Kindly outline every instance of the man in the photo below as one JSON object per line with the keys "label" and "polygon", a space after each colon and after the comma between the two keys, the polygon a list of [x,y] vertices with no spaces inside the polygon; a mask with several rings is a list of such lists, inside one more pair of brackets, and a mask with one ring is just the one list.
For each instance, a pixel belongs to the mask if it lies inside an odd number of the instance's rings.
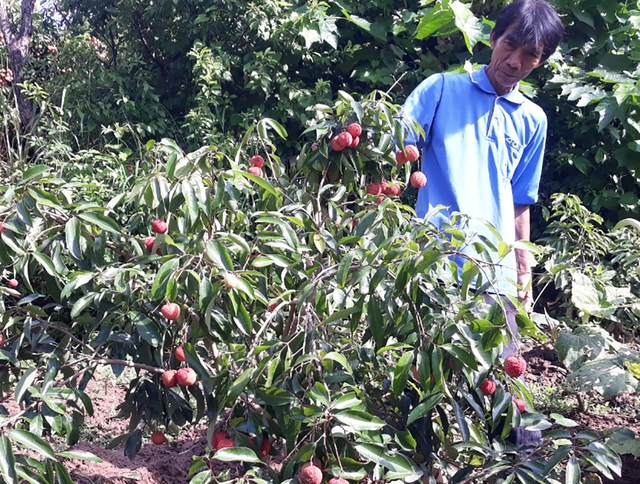
{"label": "man", "polygon": [[[470,231],[496,241],[485,221],[493,225],[504,241],[510,244],[517,240],[528,240],[530,231],[530,204],[536,202],[546,138],[547,118],[542,109],[524,96],[518,89],[518,83],[546,61],[555,50],[563,37],[563,26],[555,10],[545,0],[516,0],[501,10],[490,36],[492,51],[490,64],[470,74],[436,74],[423,81],[407,98],[403,110],[421,124],[426,134],[426,139],[408,135],[423,151],[421,167],[429,183],[418,192],[416,214],[421,219],[439,204],[448,208],[433,215],[430,221],[441,227],[449,222],[452,214],[461,213],[471,216]],[[531,276],[529,252],[517,249],[502,259],[494,259],[497,284],[490,293],[516,296],[528,305],[532,303]],[[517,346],[512,343],[502,357],[517,351]],[[512,332],[517,344],[517,328],[512,317]]]}

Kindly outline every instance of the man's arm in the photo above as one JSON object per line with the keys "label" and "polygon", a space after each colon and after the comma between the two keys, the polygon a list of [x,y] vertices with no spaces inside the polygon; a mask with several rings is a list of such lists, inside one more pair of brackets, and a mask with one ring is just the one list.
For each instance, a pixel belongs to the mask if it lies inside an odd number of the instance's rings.
{"label": "man's arm", "polygon": [[[517,282],[523,288],[518,290],[518,298],[525,303],[528,310],[533,303],[533,294],[531,284],[531,268],[529,251],[522,249],[515,249],[517,276]],[[515,205],[514,209],[515,215],[515,239],[530,241],[530,212],[529,205]]]}

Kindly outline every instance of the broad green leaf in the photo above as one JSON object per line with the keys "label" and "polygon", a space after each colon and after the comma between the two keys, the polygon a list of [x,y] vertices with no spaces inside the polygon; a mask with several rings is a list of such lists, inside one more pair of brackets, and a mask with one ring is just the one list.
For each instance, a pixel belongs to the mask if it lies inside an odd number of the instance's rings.
{"label": "broad green leaf", "polygon": [[278,196],[278,193],[271,183],[267,180],[261,177],[252,174],[245,171],[236,171],[234,172],[246,178],[255,183],[272,195],[274,196]]}
{"label": "broad green leaf", "polygon": [[135,326],[137,331],[141,338],[155,348],[159,346],[162,341],[162,337],[158,332],[156,323],[144,314],[137,312],[131,312],[131,319]]}
{"label": "broad green leaf", "polygon": [[115,221],[109,217],[105,215],[93,212],[86,211],[86,212],[77,213],[76,216],[80,219],[92,224],[105,231],[110,232],[117,234],[121,234],[121,229]]}
{"label": "broad green leaf", "polygon": [[47,255],[40,252],[34,251],[32,254],[33,258],[37,260],[38,262],[47,273],[52,276],[57,276],[57,272],[53,263],[51,259]]}
{"label": "broad green leaf", "polygon": [[98,462],[98,463],[105,462],[101,458],[90,452],[75,450],[69,450],[67,451],[57,452],[56,455],[63,458],[74,459],[87,461]]}
{"label": "broad green leaf", "polygon": [[443,394],[439,393],[434,395],[429,396],[427,399],[411,410],[407,419],[406,426],[410,425],[417,420],[422,417],[428,412],[434,408],[443,398]]}
{"label": "broad green leaf", "polygon": [[27,169],[23,174],[22,179],[19,184],[22,185],[40,178],[52,169],[48,166],[40,165],[36,165]]}
{"label": "broad green leaf", "polygon": [[575,454],[571,454],[570,458],[566,465],[565,478],[565,484],[580,484],[581,476],[581,471],[579,463]]}
{"label": "broad green leaf", "polygon": [[70,314],[72,318],[77,318],[94,300],[97,294],[93,293],[90,293],[83,296],[76,301],[73,306]]}
{"label": "broad green leaf", "polygon": [[57,480],[58,484],[75,484],[69,473],[68,469],[60,462],[56,462],[55,464]]}
{"label": "broad green leaf", "polygon": [[35,380],[37,376],[37,368],[31,367],[25,371],[22,377],[16,386],[15,391],[15,395],[16,403],[20,405],[20,403],[24,397],[26,392]]}
{"label": "broad green leaf", "polygon": [[4,478],[5,483],[9,484],[11,483],[16,484],[17,482],[15,467],[15,458],[10,440],[4,435],[0,435],[0,472]]}
{"label": "broad green leaf", "polygon": [[180,263],[179,259],[170,259],[161,266],[156,275],[151,290],[151,297],[156,301],[164,298],[166,293],[167,285],[169,279],[178,268]]}
{"label": "broad green leaf", "polygon": [[399,397],[405,389],[409,375],[413,366],[414,354],[411,350],[403,354],[398,361],[394,369],[393,388],[393,392],[396,397]]}
{"label": "broad green leaf", "polygon": [[400,454],[392,455],[385,446],[373,444],[356,444],[353,449],[360,454],[360,458],[368,460],[384,467],[394,472],[400,474],[395,478],[401,478],[400,475],[407,477],[413,476],[419,471],[413,468],[412,464],[404,455]]}
{"label": "broad green leaf", "polygon": [[49,444],[40,437],[28,431],[17,429],[12,429],[8,434],[11,440],[22,445],[22,446],[34,451],[46,458],[55,459],[55,455]]}
{"label": "broad green leaf", "polygon": [[214,264],[220,269],[225,269],[228,271],[233,271],[233,263],[230,255],[226,248],[219,242],[215,240],[209,240],[207,243],[205,248],[206,254],[210,261]]}
{"label": "broad green leaf", "polygon": [[357,431],[364,430],[374,431],[379,430],[387,424],[380,419],[366,412],[357,410],[342,410],[344,411],[335,412],[333,415],[337,420],[344,424],[349,426]]}
{"label": "broad green leaf", "polygon": [[331,352],[324,355],[323,360],[326,359],[334,361],[338,363],[343,367],[345,371],[352,375],[353,373],[351,366],[345,357],[341,354],[337,352]]}
{"label": "broad green leaf", "polygon": [[385,327],[379,303],[377,299],[373,298],[369,300],[367,313],[369,326],[371,333],[376,344],[376,346],[380,347],[384,346],[385,338]]}
{"label": "broad green leaf", "polygon": [[261,460],[252,449],[245,447],[234,447],[232,448],[226,448],[218,450],[213,457],[214,459],[225,462],[238,462],[261,463]]}

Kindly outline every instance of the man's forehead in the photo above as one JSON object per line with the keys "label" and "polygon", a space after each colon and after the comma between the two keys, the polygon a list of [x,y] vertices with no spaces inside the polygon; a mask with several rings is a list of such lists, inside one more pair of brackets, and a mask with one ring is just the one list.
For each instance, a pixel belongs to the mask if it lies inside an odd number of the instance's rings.
{"label": "man's forehead", "polygon": [[522,46],[526,49],[530,49],[541,53],[544,51],[544,47],[543,43],[537,44],[533,42],[526,43],[528,42],[523,42],[523,39],[513,31],[508,31],[503,35],[507,40],[515,44]]}

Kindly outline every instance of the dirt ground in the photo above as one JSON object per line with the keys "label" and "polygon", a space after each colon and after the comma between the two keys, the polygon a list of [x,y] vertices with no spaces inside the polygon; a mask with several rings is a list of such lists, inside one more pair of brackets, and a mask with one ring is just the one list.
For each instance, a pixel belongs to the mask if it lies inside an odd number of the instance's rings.
{"label": "dirt ground", "polygon": [[[65,462],[77,484],[179,484],[188,483],[187,473],[194,456],[203,455],[206,447],[207,423],[183,429],[179,436],[173,437],[164,445],[155,446],[145,437],[139,453],[133,462],[125,456],[122,447],[107,450],[106,445],[112,438],[126,432],[127,422],[113,417],[116,407],[124,399],[125,385],[117,380],[104,377],[90,383],[88,391],[92,398],[95,411],[94,415],[87,418],[80,442],[72,449],[90,452],[102,458],[104,463],[73,460]],[[578,422],[580,426],[598,431],[613,427],[627,427],[640,437],[640,406],[636,395],[622,395],[608,401],[589,395],[589,406],[587,412],[579,412],[577,402],[573,396],[563,391],[566,372],[558,361],[552,347],[548,345],[534,346],[522,354],[529,363],[527,382],[533,390],[535,400],[549,407],[536,409],[543,412],[558,412]],[[603,479],[603,483],[628,484],[640,484],[640,460],[626,454],[623,458],[623,476],[613,481]],[[3,404],[11,408],[11,400],[5,400]]]}
{"label": "dirt ground", "polygon": [[[626,394],[621,394],[607,401],[598,395],[587,395],[585,398],[588,405],[585,412],[579,410],[579,403],[574,395],[566,391],[565,386],[567,372],[558,360],[554,348],[550,345],[538,345],[523,353],[523,357],[528,361],[529,369],[526,378],[528,383],[534,394],[534,400],[544,401],[547,407],[535,409],[546,413],[557,412],[575,421],[580,425],[576,429],[590,429],[598,432],[617,427],[625,427],[635,432],[636,438],[640,437],[640,402],[638,395]],[[640,459],[629,454],[621,455],[623,464],[622,475],[614,480],[602,479],[602,483],[629,484],[640,484]]]}

